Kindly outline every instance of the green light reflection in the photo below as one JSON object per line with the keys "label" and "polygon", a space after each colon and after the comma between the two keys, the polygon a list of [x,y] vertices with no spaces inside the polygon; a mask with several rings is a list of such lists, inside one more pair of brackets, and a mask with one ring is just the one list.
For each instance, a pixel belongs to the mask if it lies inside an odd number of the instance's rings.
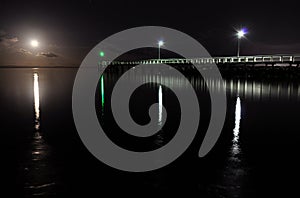
{"label": "green light reflection", "polygon": [[101,87],[100,85],[101,89],[101,97],[102,111],[104,107],[104,77],[102,74],[101,79],[100,83],[101,81]]}

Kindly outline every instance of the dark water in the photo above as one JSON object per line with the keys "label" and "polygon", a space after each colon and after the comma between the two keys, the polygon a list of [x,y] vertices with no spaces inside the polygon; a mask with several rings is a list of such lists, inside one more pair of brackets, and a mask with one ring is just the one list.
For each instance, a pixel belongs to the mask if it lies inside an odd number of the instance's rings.
{"label": "dark water", "polygon": [[[143,173],[132,173],[120,171],[106,166],[91,155],[82,143],[76,131],[72,115],[72,88],[77,69],[66,68],[32,69],[10,69],[0,69],[1,144],[3,149],[2,161],[3,189],[8,190],[11,196],[26,197],[58,197],[75,196],[94,197],[108,195],[138,196],[149,195],[161,196],[165,194],[184,193],[188,196],[195,195],[202,197],[260,197],[273,196],[290,197],[297,192],[299,173],[299,150],[300,136],[299,123],[300,101],[300,81],[266,79],[244,78],[234,78],[226,79],[226,89],[228,101],[226,121],[220,139],[208,155],[203,158],[198,158],[198,152],[209,121],[210,109],[210,100],[205,85],[199,76],[191,74],[186,75],[194,87],[200,101],[201,115],[200,125],[196,138],[186,152],[171,164],[159,170]],[[168,143],[174,135],[180,116],[180,110],[176,97],[171,90],[172,86],[179,86],[184,92],[185,86],[181,80],[170,77],[167,79],[160,76],[136,76],[129,80],[142,81],[146,78],[158,78],[169,81],[170,88],[154,84],[147,84],[139,88],[132,96],[130,103],[130,109],[133,119],[140,124],[145,124],[149,121],[148,108],[152,103],[157,102],[164,105],[168,113],[166,125],[152,138],[138,139],[125,134],[115,123],[110,110],[110,94],[114,84],[123,71],[118,72],[107,72],[99,82],[98,90],[95,101],[99,120],[109,137],[117,144],[129,150],[143,151],[156,149]],[[216,92],[219,87],[217,81],[209,80]]]}

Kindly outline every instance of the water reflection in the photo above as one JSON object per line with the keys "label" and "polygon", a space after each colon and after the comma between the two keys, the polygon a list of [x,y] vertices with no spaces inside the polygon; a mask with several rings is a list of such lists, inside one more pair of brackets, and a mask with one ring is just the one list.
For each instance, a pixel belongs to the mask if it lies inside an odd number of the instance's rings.
{"label": "water reflection", "polygon": [[162,123],[162,114],[163,108],[163,104],[162,100],[163,102],[162,96],[163,98],[162,93],[162,87],[160,84],[158,94],[158,108],[159,106],[158,114],[159,112],[158,119],[158,125],[161,125]]}
{"label": "water reflection", "polygon": [[101,91],[101,101],[102,111],[104,111],[104,99],[105,101],[104,94],[104,75],[102,75],[101,78],[100,82],[101,84],[101,89],[100,87]]}
{"label": "water reflection", "polygon": [[[229,97],[234,98],[238,96],[247,100],[263,101],[267,100],[272,100],[276,99],[279,100],[286,99],[290,100],[291,99],[299,101],[300,99],[300,86],[298,82],[285,80],[285,81],[276,80],[268,79],[256,79],[244,77],[245,78],[236,78],[224,79],[224,86]],[[138,73],[137,74],[128,78],[129,81],[135,81],[142,84],[150,79],[157,79],[159,83],[164,84],[171,89],[174,88],[185,90],[188,85],[186,81],[182,78],[178,77],[170,76],[153,75]],[[222,87],[221,84],[222,82],[218,79],[212,78],[208,78],[206,82],[198,76],[189,75],[188,78],[191,84],[192,84],[196,91],[206,91],[208,86],[210,87],[210,91],[218,93]],[[106,82],[109,84],[113,83],[117,81],[117,76],[113,73],[106,73],[107,77]],[[153,67],[153,71],[155,72],[155,67]],[[151,84],[148,86],[152,86]]]}
{"label": "water reflection", "polygon": [[[261,106],[265,105],[264,101],[278,101],[295,100],[299,101],[300,97],[300,85],[296,82],[287,80],[283,81],[266,78],[267,79],[257,79],[245,77],[224,79],[224,82],[211,78],[205,82],[199,77],[195,75],[188,75],[187,77],[197,93],[205,92],[209,86],[212,92],[219,92],[222,87],[220,83],[225,83],[226,93],[228,97],[229,104],[235,104],[228,107],[231,109],[235,107],[230,119],[230,125],[235,125],[229,129],[224,130],[224,134],[230,134],[230,138],[226,139],[226,145],[230,145],[225,149],[221,149],[222,156],[220,160],[224,160],[217,169],[212,171],[217,173],[216,185],[212,185],[213,190],[218,193],[218,197],[241,197],[249,178],[246,177],[251,174],[251,163],[248,163],[247,145],[243,144],[242,140],[248,141],[247,134],[243,134],[243,130],[245,131],[241,125],[242,121],[246,125],[248,120],[242,118],[242,105],[249,106],[255,100],[258,113]],[[140,73],[141,74],[132,75],[128,77],[128,81],[134,81],[140,84],[147,82],[151,79],[157,79],[159,83],[150,83],[146,85],[149,90],[155,93],[155,100],[158,101],[158,125],[160,125],[162,120],[166,115],[162,115],[163,99],[165,105],[174,104],[168,100],[169,94],[169,90],[157,84],[164,84],[171,89],[176,88],[183,92],[187,89],[186,81],[180,77],[168,76],[163,76],[156,74],[153,75]],[[118,79],[118,75],[111,73],[104,73],[105,81],[106,91],[111,89],[110,85],[113,85]],[[165,134],[169,131],[166,126],[164,131],[160,131],[157,135],[154,144],[163,146],[167,138]],[[217,153],[216,158],[220,157]]]}
{"label": "water reflection", "polygon": [[34,73],[33,77],[34,79],[34,109],[35,121],[34,119],[35,127],[34,125],[35,129],[34,140],[33,145],[34,145],[32,153],[33,155],[33,159],[34,161],[38,161],[41,157],[41,156],[44,152],[44,146],[42,137],[40,133],[40,102],[39,83],[39,78],[38,73]]}
{"label": "water reflection", "polygon": [[232,144],[233,142],[232,149],[232,155],[234,156],[240,153],[239,138],[240,128],[241,112],[241,102],[240,97],[237,97],[235,111],[235,128],[233,130],[233,137]]}
{"label": "water reflection", "polygon": [[[285,101],[281,98],[292,100],[300,99],[300,83],[287,80],[283,81],[272,81],[267,78],[259,79],[226,79],[226,87],[228,98],[228,119],[224,128],[222,141],[214,149],[207,158],[198,159],[197,152],[186,152],[183,157],[169,166],[154,173],[138,174],[120,174],[116,171],[98,163],[85,149],[78,139],[77,133],[73,126],[70,99],[74,77],[77,71],[57,69],[39,69],[34,71],[27,69],[20,70],[1,70],[1,101],[4,108],[2,119],[5,129],[11,129],[15,131],[3,131],[2,139],[6,146],[7,154],[12,157],[2,162],[8,166],[18,167],[17,177],[18,181],[17,188],[22,187],[18,192],[26,193],[27,197],[39,196],[48,197],[62,197],[83,194],[94,188],[93,192],[97,193],[102,185],[101,192],[109,193],[120,190],[129,189],[134,184],[138,184],[138,189],[155,192],[159,189],[166,191],[174,190],[192,192],[201,197],[254,197],[258,195],[278,194],[278,188],[282,195],[294,188],[292,175],[297,176],[298,170],[297,155],[299,135],[297,133],[297,114],[300,104],[295,102]],[[170,111],[173,107],[167,99],[172,97],[169,90],[164,87],[160,90],[158,85],[153,89],[143,89],[151,92],[151,102],[162,102]],[[118,78],[117,74],[110,74],[104,73],[103,80],[102,92],[105,96],[105,106],[109,104],[109,94],[113,84],[109,80]],[[197,93],[206,88],[204,81],[192,75],[188,76]],[[161,81],[168,81],[171,86],[185,87],[182,81],[173,77],[160,78]],[[288,154],[283,160],[279,160],[276,150]],[[198,151],[200,142],[196,141],[191,150]],[[269,102],[259,102],[253,103],[252,100],[273,100]],[[284,146],[282,142],[292,143],[294,146]],[[219,82],[212,81],[217,91]],[[3,169],[6,174],[11,175],[7,169]],[[166,126],[163,135],[169,132]],[[144,75],[145,79],[152,77],[151,75]],[[102,178],[96,184],[92,181]],[[11,148],[19,151],[11,153]],[[161,142],[165,143],[168,138],[164,138]],[[208,192],[203,195],[200,191]],[[106,117],[110,114],[107,110]],[[148,112],[144,110],[146,117]]]}
{"label": "water reflection", "polygon": [[25,189],[26,194],[30,196],[38,196],[51,195],[52,190],[55,185],[52,174],[51,169],[51,163],[48,158],[50,149],[46,143],[41,133],[40,128],[40,94],[39,81],[39,77],[38,73],[34,73],[33,76],[34,106],[34,134],[32,144],[31,156],[25,164],[26,176]]}
{"label": "water reflection", "polygon": [[228,92],[230,97],[234,97],[238,95],[245,99],[249,100],[260,101],[268,101],[277,99],[278,100],[288,100],[292,99],[298,101],[299,101],[300,97],[299,92],[299,86],[297,82],[288,81],[282,82],[278,82],[274,83],[273,81],[262,80],[242,79],[239,80],[232,79],[224,81],[230,86],[227,89],[227,94]]}
{"label": "water reflection", "polygon": [[[163,108],[163,94],[162,87],[163,86],[159,85],[158,92],[158,124],[159,128],[160,128],[162,124]],[[157,132],[156,138],[154,142],[154,144],[161,146],[163,145],[165,140],[164,139],[164,132],[162,128],[158,133]]]}
{"label": "water reflection", "polygon": [[226,163],[224,169],[222,172],[221,186],[216,186],[221,188],[218,191],[225,197],[241,197],[241,186],[243,185],[244,179],[247,173],[247,168],[240,145],[240,131],[241,109],[241,100],[239,96],[238,96],[236,100],[235,111],[235,126],[233,130],[233,134],[232,143],[228,158],[227,157]]}
{"label": "water reflection", "polygon": [[34,102],[35,121],[35,128],[37,132],[39,131],[40,127],[40,100],[39,87],[39,83],[38,79],[39,77],[37,73],[34,73]]}

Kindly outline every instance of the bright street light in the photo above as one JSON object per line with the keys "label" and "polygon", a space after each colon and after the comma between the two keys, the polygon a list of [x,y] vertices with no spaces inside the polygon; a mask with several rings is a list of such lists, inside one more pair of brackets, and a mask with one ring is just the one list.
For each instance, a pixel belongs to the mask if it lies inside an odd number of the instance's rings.
{"label": "bright street light", "polygon": [[240,42],[241,38],[243,38],[247,33],[246,29],[244,28],[240,29],[242,30],[237,31],[236,36],[237,34],[238,42],[237,57],[241,56],[240,55]]}
{"label": "bright street light", "polygon": [[237,35],[239,39],[243,37],[244,37],[244,36],[246,33],[244,29],[243,29],[239,31],[238,30]]}

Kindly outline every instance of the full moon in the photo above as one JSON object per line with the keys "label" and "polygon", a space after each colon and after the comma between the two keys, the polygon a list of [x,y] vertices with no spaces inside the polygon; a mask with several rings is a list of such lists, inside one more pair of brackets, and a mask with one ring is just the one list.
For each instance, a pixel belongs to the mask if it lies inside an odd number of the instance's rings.
{"label": "full moon", "polygon": [[34,48],[39,46],[39,42],[36,40],[31,40],[30,45],[31,43],[32,48],[33,46]]}

